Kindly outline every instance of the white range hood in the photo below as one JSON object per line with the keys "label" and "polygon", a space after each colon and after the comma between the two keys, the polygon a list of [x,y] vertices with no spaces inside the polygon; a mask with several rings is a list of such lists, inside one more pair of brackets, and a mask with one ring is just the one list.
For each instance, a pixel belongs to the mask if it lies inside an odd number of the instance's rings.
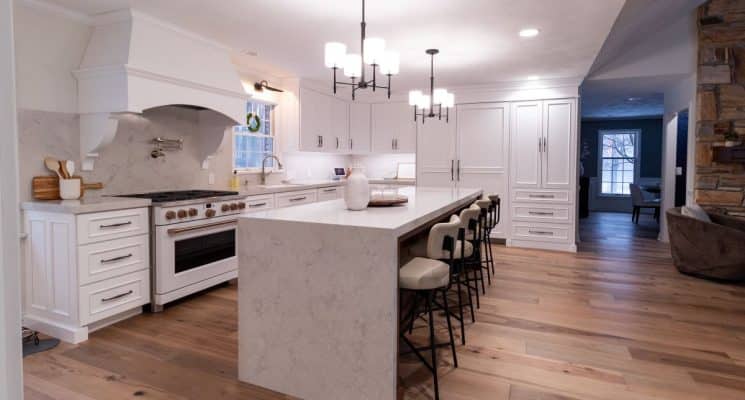
{"label": "white range hood", "polygon": [[[189,105],[210,109],[226,116],[223,128],[241,122],[244,118],[246,101],[250,96],[244,91],[238,74],[230,59],[229,49],[209,40],[134,10],[128,9],[100,15],[96,17],[92,36],[79,69],[73,72],[78,81],[78,97],[81,135],[80,139],[82,170],[91,170],[100,150],[113,140],[120,116],[130,113],[139,114],[150,108],[173,105]],[[222,130],[202,139],[205,161],[216,151],[223,138]]]}

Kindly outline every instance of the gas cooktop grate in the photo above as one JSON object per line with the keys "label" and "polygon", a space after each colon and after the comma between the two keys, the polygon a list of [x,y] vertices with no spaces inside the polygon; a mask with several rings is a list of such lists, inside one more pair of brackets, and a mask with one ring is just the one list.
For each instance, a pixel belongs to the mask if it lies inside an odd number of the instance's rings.
{"label": "gas cooktop grate", "polygon": [[182,191],[173,191],[155,192],[134,194],[120,195],[115,197],[129,197],[150,199],[154,203],[174,202],[175,201],[191,200],[203,198],[238,195],[238,192],[230,191],[195,190],[184,190]]}

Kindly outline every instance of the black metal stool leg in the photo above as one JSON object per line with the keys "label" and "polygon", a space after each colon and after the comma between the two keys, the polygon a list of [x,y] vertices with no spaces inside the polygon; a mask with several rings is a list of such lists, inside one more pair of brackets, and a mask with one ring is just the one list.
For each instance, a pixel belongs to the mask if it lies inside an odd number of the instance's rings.
{"label": "black metal stool leg", "polygon": [[447,289],[442,291],[443,303],[443,307],[445,310],[446,319],[448,328],[451,349],[454,365],[457,369],[458,365],[456,352],[453,331],[451,322],[450,311],[448,304],[447,295]]}
{"label": "black metal stool leg", "polygon": [[459,273],[456,280],[457,291],[458,301],[458,307],[460,324],[461,332],[461,341],[464,346],[465,344],[465,330],[464,325],[465,325],[463,313],[462,293],[461,284],[461,274]]}
{"label": "black metal stool leg", "polygon": [[432,372],[434,385],[434,389],[435,399],[439,399],[439,390],[437,372],[437,355],[435,337],[434,322],[432,308],[432,303],[433,291],[429,291],[427,294],[427,301],[426,308],[428,315],[428,320],[430,339],[430,344],[432,368]]}

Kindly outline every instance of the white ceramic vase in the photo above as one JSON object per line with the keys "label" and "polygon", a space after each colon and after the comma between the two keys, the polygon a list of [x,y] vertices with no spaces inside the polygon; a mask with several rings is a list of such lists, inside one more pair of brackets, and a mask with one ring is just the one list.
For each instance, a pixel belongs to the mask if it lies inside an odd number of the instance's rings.
{"label": "white ceramic vase", "polygon": [[344,190],[344,197],[347,209],[356,211],[366,209],[370,199],[370,191],[368,179],[360,167],[353,167],[349,176]]}

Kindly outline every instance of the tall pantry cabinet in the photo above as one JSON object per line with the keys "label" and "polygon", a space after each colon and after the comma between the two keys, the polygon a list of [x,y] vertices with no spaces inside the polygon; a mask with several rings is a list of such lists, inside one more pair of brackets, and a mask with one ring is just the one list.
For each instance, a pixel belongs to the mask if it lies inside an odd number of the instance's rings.
{"label": "tall pantry cabinet", "polygon": [[485,193],[498,193],[502,199],[501,222],[492,233],[492,237],[505,239],[508,246],[575,251],[575,203],[576,191],[577,103],[575,98],[510,102],[488,102],[456,105],[455,113],[451,113],[450,122],[431,120],[417,124],[417,185],[424,186],[483,188]]}
{"label": "tall pantry cabinet", "polygon": [[577,99],[559,99],[552,100],[516,102],[511,104],[510,151],[510,208],[511,226],[507,245],[557,250],[576,251],[575,237],[576,231],[575,210],[576,206],[577,144]]}

